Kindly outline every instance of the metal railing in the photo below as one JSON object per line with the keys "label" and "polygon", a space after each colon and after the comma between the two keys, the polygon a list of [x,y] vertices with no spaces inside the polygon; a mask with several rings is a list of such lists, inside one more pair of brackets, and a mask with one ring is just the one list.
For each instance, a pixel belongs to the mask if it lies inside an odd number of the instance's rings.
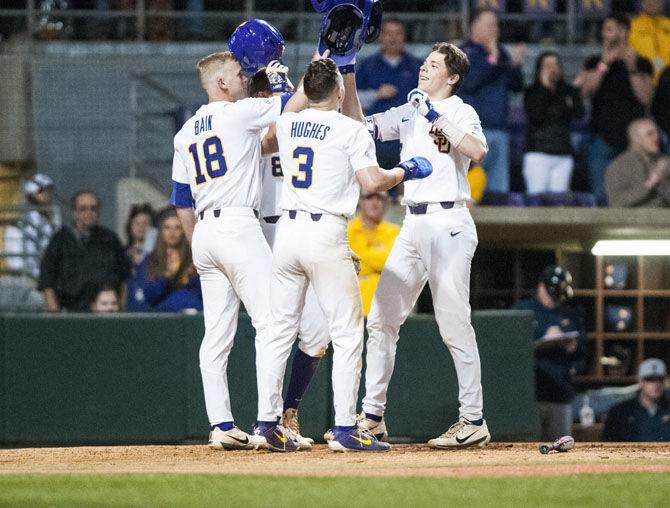
{"label": "metal railing", "polygon": [[[305,2],[297,0],[295,10],[288,11],[257,10],[255,0],[244,0],[244,9],[191,11],[157,10],[150,5],[150,0],[135,0],[135,8],[123,10],[97,9],[65,9],[66,0],[26,0],[26,9],[0,9],[0,19],[23,20],[24,30],[38,38],[96,38],[95,34],[73,34],[71,25],[76,19],[100,25],[124,21],[130,22],[123,39],[133,38],[138,41],[152,40],[147,28],[156,21],[200,26],[199,33],[181,38],[200,40],[225,38],[240,21],[251,17],[261,18],[277,24],[284,30],[288,40],[303,41],[311,39],[318,28],[322,15],[305,6]],[[533,38],[542,39],[544,34],[558,43],[573,44],[593,35],[593,30],[584,27],[598,18],[578,12],[577,0],[567,0],[564,12],[540,15],[518,12],[500,13],[502,40],[526,39],[528,43]],[[440,39],[458,39],[467,33],[471,0],[438,1],[431,6],[432,12],[385,12],[385,16],[400,19],[408,24],[409,40],[413,42],[430,42]]]}

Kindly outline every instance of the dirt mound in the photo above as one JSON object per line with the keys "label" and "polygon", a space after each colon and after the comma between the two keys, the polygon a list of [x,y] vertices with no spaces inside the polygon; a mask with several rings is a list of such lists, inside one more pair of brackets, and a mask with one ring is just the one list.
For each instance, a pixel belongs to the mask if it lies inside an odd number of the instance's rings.
{"label": "dirt mound", "polygon": [[571,452],[540,455],[537,443],[491,443],[487,448],[452,451],[431,450],[426,445],[395,445],[391,452],[381,454],[333,453],[321,444],[310,452],[283,454],[262,451],[218,452],[210,450],[205,445],[185,446],[113,446],[57,448],[20,448],[0,450],[0,474],[36,473],[189,473],[312,476],[343,476],[356,475],[379,476],[493,476],[568,475],[585,473],[634,472],[670,472],[670,444],[632,444],[578,443]]}

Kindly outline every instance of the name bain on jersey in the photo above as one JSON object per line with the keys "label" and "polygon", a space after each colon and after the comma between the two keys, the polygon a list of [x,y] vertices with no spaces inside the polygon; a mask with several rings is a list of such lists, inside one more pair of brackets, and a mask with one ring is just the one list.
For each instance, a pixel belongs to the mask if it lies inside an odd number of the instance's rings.
{"label": "name bain on jersey", "polygon": [[212,115],[208,115],[208,116],[197,119],[195,123],[195,136],[203,132],[212,129]]}
{"label": "name bain on jersey", "polygon": [[291,122],[291,137],[298,137],[311,138],[319,140],[323,140],[330,129],[330,126],[326,126],[322,124],[309,122]]}

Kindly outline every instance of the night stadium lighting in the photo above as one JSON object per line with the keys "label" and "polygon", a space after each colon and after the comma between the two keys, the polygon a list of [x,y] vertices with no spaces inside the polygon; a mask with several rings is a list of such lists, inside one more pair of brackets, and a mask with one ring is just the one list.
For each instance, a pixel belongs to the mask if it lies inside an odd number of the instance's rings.
{"label": "night stadium lighting", "polygon": [[646,255],[655,256],[665,256],[670,255],[670,240],[601,240],[596,242],[591,251],[592,255],[609,256],[642,256]]}

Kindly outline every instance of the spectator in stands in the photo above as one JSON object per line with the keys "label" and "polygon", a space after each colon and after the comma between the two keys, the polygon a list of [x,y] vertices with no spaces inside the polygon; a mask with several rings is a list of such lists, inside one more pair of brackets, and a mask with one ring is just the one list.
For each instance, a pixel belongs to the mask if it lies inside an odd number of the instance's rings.
{"label": "spectator in stands", "polygon": [[143,204],[137,204],[132,206],[125,227],[126,235],[128,242],[126,246],[126,252],[133,268],[138,266],[154,248],[156,240],[156,230],[154,227],[154,210],[148,202]]}
{"label": "spectator in stands", "polygon": [[119,289],[122,308],[125,302],[125,284],[129,274],[129,264],[122,244],[114,232],[98,224],[100,205],[100,200],[93,190],[78,191],[71,200],[74,223],[62,227],[52,238],[42,258],[38,288],[42,291],[48,311],[57,312],[62,310],[75,311],[89,311],[91,289],[103,283],[108,283]]}
{"label": "spectator in stands", "polygon": [[520,310],[529,310],[533,312],[535,360],[536,398],[540,415],[541,433],[541,440],[552,441],[561,436],[571,434],[573,417],[571,402],[575,394],[572,377],[581,366],[585,352],[585,334],[581,310],[568,302],[574,294],[571,285],[572,278],[566,270],[559,266],[550,265],[543,271],[534,297],[519,301],[512,308]]}
{"label": "spectator in stands", "polygon": [[[364,59],[357,65],[356,78],[359,97],[363,108],[367,115],[386,111],[392,107],[397,107],[407,102],[407,94],[417,86],[417,76],[422,62],[405,51],[405,40],[406,34],[405,25],[399,20],[390,18],[383,21],[380,37],[381,50],[371,56]],[[377,155],[380,165],[385,168],[395,167],[399,161],[400,146],[398,141],[377,142]]]}
{"label": "spectator in stands", "polygon": [[134,312],[158,311],[163,312],[175,312],[187,309],[202,310],[203,306],[199,279],[192,261],[190,246],[186,238],[176,212],[172,207],[159,212],[158,237],[154,251],[138,266],[128,284],[129,299],[127,311]]}
{"label": "spectator in stands", "polygon": [[635,398],[618,404],[609,409],[605,422],[604,437],[605,441],[647,442],[656,441],[670,442],[670,404],[665,393],[665,386],[667,375],[667,369],[665,364],[662,360],[654,358],[648,358],[641,363],[638,370],[639,390]]}
{"label": "spectator in stands", "polygon": [[524,104],[528,121],[527,132],[526,151],[523,162],[523,172],[527,193],[565,192],[569,189],[574,162],[570,130],[570,122],[583,116],[584,110],[579,91],[565,82],[560,57],[556,52],[546,51],[537,58],[534,83],[525,91]]}
{"label": "spectator in stands", "polygon": [[368,315],[373,297],[384,265],[400,229],[397,225],[384,220],[388,198],[385,192],[376,193],[362,193],[359,201],[358,215],[348,223],[348,236],[351,248],[361,259],[362,266],[358,277],[361,290],[364,316]]}
{"label": "spectator in stands", "polygon": [[665,134],[670,137],[670,65],[660,74],[655,95],[652,104],[651,111],[656,121]]}
{"label": "spectator in stands", "polygon": [[114,286],[107,284],[102,284],[96,290],[90,305],[90,311],[94,313],[112,313],[119,312],[120,308],[118,294],[116,289]]}
{"label": "spectator in stands", "polygon": [[491,10],[477,10],[470,22],[470,36],[462,48],[469,58],[471,69],[462,86],[460,95],[464,101],[474,107],[479,115],[489,148],[488,155],[483,165],[487,174],[488,190],[508,193],[510,187],[509,160],[509,136],[507,127],[509,92],[522,92],[523,86],[523,78],[521,70],[525,52],[525,47],[521,45],[515,46],[510,54],[499,43],[499,31],[497,14]]}
{"label": "spectator in stands", "polygon": [[[27,205],[38,209],[29,210],[13,225],[7,227],[5,234],[5,251],[8,255],[7,262],[9,269],[16,273],[27,274],[35,279],[39,278],[40,261],[47,246],[56,229],[60,228],[60,215],[55,208],[48,208],[53,206],[53,180],[45,174],[38,173],[24,183],[24,191]],[[21,256],[13,256],[9,254],[17,254]]]}
{"label": "spectator in stands", "polygon": [[639,54],[652,62],[654,66],[655,76],[658,77],[664,68],[670,64],[670,18],[663,15],[663,0],[640,0],[640,15],[633,18],[631,23],[630,44],[631,48]]}
{"label": "spectator in stands", "polygon": [[582,95],[591,99],[591,138],[588,145],[587,155],[592,191],[601,204],[604,200],[604,177],[606,168],[610,161],[626,149],[626,130],[632,120],[645,116],[646,109],[650,106],[653,92],[653,66],[647,59],[639,56],[628,46],[628,37],[630,25],[626,17],[618,15],[609,15],[603,22],[601,33],[602,39],[602,53],[587,60],[583,71],[576,78],[574,84],[581,89]]}
{"label": "spectator in stands", "polygon": [[639,119],[631,122],[628,129],[629,145],[628,150],[618,157],[608,166],[606,176],[606,188],[609,205],[615,207],[670,207],[670,158],[661,154],[660,149],[658,128],[652,119]]}

